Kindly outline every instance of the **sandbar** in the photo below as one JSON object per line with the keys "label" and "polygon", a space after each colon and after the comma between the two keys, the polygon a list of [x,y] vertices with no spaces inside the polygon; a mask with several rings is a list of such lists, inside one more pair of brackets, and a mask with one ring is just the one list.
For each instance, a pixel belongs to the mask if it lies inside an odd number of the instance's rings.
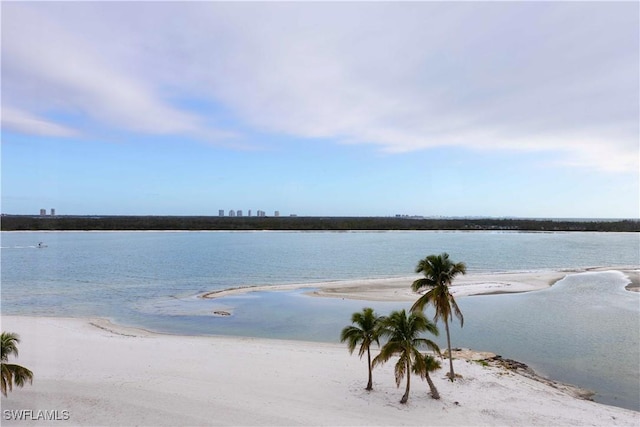
{"label": "sandbar", "polygon": [[[340,281],[311,283],[255,286],[249,285],[204,293],[200,297],[209,299],[260,291],[284,291],[300,289],[309,289],[308,294],[317,297],[328,297],[372,301],[384,301],[401,302],[414,301],[417,294],[410,289],[411,283],[421,276],[417,275],[404,277],[346,280]],[[569,274],[592,271],[619,271],[626,275],[630,282],[625,289],[638,292],[640,271],[637,266],[626,266],[624,267],[596,267],[580,269],[550,270],[515,272],[494,272],[490,273],[474,272],[456,277],[450,289],[454,296],[486,295],[493,294],[528,292],[544,289],[549,287]]]}

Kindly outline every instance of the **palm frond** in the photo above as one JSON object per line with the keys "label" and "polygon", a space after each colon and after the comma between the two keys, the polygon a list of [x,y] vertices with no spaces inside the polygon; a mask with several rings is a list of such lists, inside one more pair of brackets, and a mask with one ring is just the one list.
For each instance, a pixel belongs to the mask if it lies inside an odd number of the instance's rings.
{"label": "palm frond", "polygon": [[464,320],[463,315],[456,302],[452,295],[451,297],[450,295],[450,301],[452,309],[453,312],[460,321],[461,327],[463,326]]}
{"label": "palm frond", "polygon": [[1,393],[5,396],[7,396],[7,391],[11,391],[12,387],[12,383],[11,381],[12,379],[9,371],[5,369],[5,365],[3,362],[0,367],[1,371],[0,380],[0,389]]}
{"label": "palm frond", "polygon": [[454,264],[451,268],[451,274],[452,278],[459,274],[466,274],[466,264],[462,262],[461,262]]}
{"label": "palm frond", "polygon": [[348,350],[352,354],[361,338],[361,330],[354,326],[346,326],[341,332],[341,336],[340,338],[341,342],[347,342]]}
{"label": "palm frond", "polygon": [[418,375],[423,379],[424,379],[425,375],[425,364],[423,356],[420,354],[419,356],[414,358],[414,361],[412,365],[412,372]]}
{"label": "palm frond", "polygon": [[437,354],[440,354],[440,349],[438,345],[433,341],[425,338],[418,338],[413,342],[415,343],[415,347],[418,348],[425,347],[434,352]]}
{"label": "palm frond", "polygon": [[363,339],[358,354],[361,359],[370,347],[371,343],[371,340],[367,338],[365,339]]}
{"label": "palm frond", "polygon": [[428,372],[432,372],[437,370],[441,368],[441,366],[442,366],[440,361],[434,357],[430,355],[425,355],[424,357],[426,368]]}
{"label": "palm frond", "polygon": [[438,328],[435,323],[425,318],[425,322],[422,330],[423,332],[427,332],[435,336],[439,336],[439,332]]}
{"label": "palm frond", "polygon": [[[433,341],[420,337],[421,333],[427,331],[437,334],[437,328],[433,322],[426,318],[421,311],[408,313],[404,309],[399,311],[393,311],[380,325],[382,336],[388,337],[388,341],[382,347],[379,355],[374,358],[373,365],[377,365],[388,361],[392,356],[397,355],[398,359],[395,365],[394,370],[396,385],[399,387],[405,375],[410,375],[411,368],[418,373],[421,369],[422,363],[419,359],[422,357],[419,350],[422,345],[439,350],[437,346]],[[409,378],[407,378],[407,390],[401,402],[405,404],[409,391]]]}
{"label": "palm frond", "polygon": [[373,360],[371,365],[376,366],[385,363],[392,357],[396,354],[401,353],[402,349],[401,343],[396,342],[392,341],[388,341],[380,350],[380,352]]}
{"label": "palm frond", "polygon": [[7,396],[7,392],[12,391],[14,383],[17,387],[23,387],[26,382],[32,383],[33,378],[33,374],[30,370],[19,365],[2,363],[0,369],[0,390],[3,395]]}
{"label": "palm frond", "polygon": [[415,374],[420,375],[422,379],[425,379],[429,373],[441,369],[441,362],[431,355],[427,354],[419,354],[415,358],[414,362],[412,366],[412,370]]}
{"label": "palm frond", "polygon": [[0,335],[0,360],[4,362],[8,361],[8,357],[13,354],[16,358],[18,355],[18,351],[17,344],[20,342],[19,335],[15,333],[2,332]]}
{"label": "palm frond", "polygon": [[399,358],[396,364],[394,369],[396,385],[399,387],[406,373],[407,361],[408,356],[406,352],[403,352]]}
{"label": "palm frond", "polygon": [[18,335],[14,333],[1,332],[0,337],[0,360],[0,392],[6,396],[9,391],[12,391],[14,384],[21,388],[27,381],[32,383],[33,373],[28,369],[19,365],[11,364],[6,363],[10,355],[18,356],[18,350],[17,345],[20,341]]}
{"label": "palm frond", "polygon": [[423,288],[427,288],[435,286],[435,283],[431,280],[427,278],[420,278],[412,282],[411,289],[415,292],[416,292]]}
{"label": "palm frond", "polygon": [[351,315],[352,325],[343,328],[340,335],[341,342],[347,342],[349,352],[352,354],[359,343],[361,344],[358,354],[362,357],[373,341],[379,342],[378,335],[378,325],[379,319],[371,307],[365,307],[362,312],[356,312]]}
{"label": "palm frond", "polygon": [[410,309],[410,311],[415,312],[420,312],[424,311],[425,306],[429,304],[430,302],[430,298],[428,294],[428,293],[419,297]]}
{"label": "palm frond", "polygon": [[16,386],[21,387],[27,382],[32,383],[33,377],[33,372],[26,368],[19,365],[11,364],[5,364],[5,366],[10,375],[10,378],[12,378],[13,382]]}

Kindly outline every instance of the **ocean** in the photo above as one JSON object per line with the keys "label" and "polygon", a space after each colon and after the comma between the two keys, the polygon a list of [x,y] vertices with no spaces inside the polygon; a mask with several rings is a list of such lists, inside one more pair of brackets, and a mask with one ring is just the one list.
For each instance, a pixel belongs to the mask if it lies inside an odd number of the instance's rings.
{"label": "ocean", "polygon": [[[640,237],[639,233],[407,232],[1,232],[1,293],[3,314],[108,318],[117,323],[161,332],[194,335],[232,335],[337,342],[340,330],[349,323],[351,313],[368,305],[381,315],[410,305],[394,302],[370,302],[308,297],[303,291],[255,292],[209,300],[198,298],[201,293],[242,286],[271,285],[412,276],[419,258],[447,251],[453,260],[466,262],[469,273],[583,269],[591,267],[640,267]],[[640,295],[623,289],[628,280],[618,271],[571,274],[547,290],[519,294],[461,297],[457,299],[465,317],[465,328],[452,327],[452,346],[489,351],[526,363],[542,375],[596,391],[595,400],[640,411]],[[213,317],[213,310],[233,309],[230,317]],[[436,341],[444,348],[444,332]]]}

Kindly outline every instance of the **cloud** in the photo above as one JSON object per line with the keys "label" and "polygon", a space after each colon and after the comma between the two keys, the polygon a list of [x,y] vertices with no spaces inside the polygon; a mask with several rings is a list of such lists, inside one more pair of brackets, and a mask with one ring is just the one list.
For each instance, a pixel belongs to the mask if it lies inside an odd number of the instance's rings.
{"label": "cloud", "polygon": [[2,109],[2,127],[12,131],[26,134],[42,136],[61,137],[71,137],[78,136],[79,132],[74,129],[64,126],[40,117],[35,116],[27,112],[18,110],[10,107],[6,107]]}
{"label": "cloud", "polygon": [[[632,3],[229,3],[125,3],[6,5],[3,9],[3,72],[8,104],[38,97],[37,101],[21,108],[39,111],[62,108],[85,115],[99,123],[145,133],[226,136],[243,131],[219,128],[228,116],[245,128],[305,138],[325,138],[351,144],[372,144],[387,152],[406,152],[446,146],[480,149],[556,152],[560,163],[609,171],[628,171],[638,169],[639,89],[638,4]],[[195,100],[206,107],[191,110],[181,106],[179,100]],[[28,90],[37,87],[38,96]]]}
{"label": "cloud", "polygon": [[[54,111],[79,116],[105,126],[112,126],[130,131],[152,134],[215,134],[214,128],[205,132],[200,123],[202,119],[196,115],[174,107],[162,97],[153,81],[152,70],[146,70],[151,74],[147,77],[128,74],[124,58],[104,56],[103,43],[108,43],[108,39],[94,40],[85,38],[82,33],[73,31],[73,22],[66,22],[63,16],[58,20],[30,5],[15,5],[16,7],[9,6],[3,20],[3,66],[4,82],[3,111],[11,110],[14,103],[38,111]],[[115,29],[118,22],[111,22]]]}

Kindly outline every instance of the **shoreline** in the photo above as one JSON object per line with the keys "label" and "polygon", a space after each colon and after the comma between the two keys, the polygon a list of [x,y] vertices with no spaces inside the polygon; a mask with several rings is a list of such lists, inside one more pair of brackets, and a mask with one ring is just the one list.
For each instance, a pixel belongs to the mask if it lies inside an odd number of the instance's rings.
{"label": "shoreline", "polygon": [[1,227],[3,231],[88,231],[92,230],[105,231],[192,231],[225,230],[320,232],[328,231],[349,232],[417,231],[502,232],[539,232],[546,233],[569,232],[624,233],[636,233],[640,231],[640,221],[635,218],[620,219],[592,218],[531,218],[451,218],[429,217],[403,218],[384,216],[317,216],[225,217],[206,215],[185,216],[173,215],[61,215],[51,216],[3,214]]}
{"label": "shoreline", "polygon": [[[561,391],[577,399],[593,401],[594,391],[548,378],[537,373],[527,365],[519,361],[505,358],[492,352],[479,351],[463,348],[456,348],[451,350],[455,359],[461,359],[478,363],[482,365],[489,365],[500,368],[503,368],[515,373],[534,380]],[[442,354],[448,354],[447,349]]]}
{"label": "shoreline", "polygon": [[[441,400],[430,399],[427,384],[414,375],[408,405],[398,403],[405,387],[396,388],[391,362],[374,369],[374,390],[366,393],[366,361],[348,353],[345,345],[338,344],[236,337],[208,337],[158,334],[140,329],[116,325],[104,319],[2,316],[2,329],[20,334],[20,357],[11,360],[34,371],[34,384],[18,388],[2,399],[3,410],[68,410],[73,425],[423,425],[426,416],[436,425],[639,425],[640,412],[601,404],[574,397],[561,387],[521,374],[527,370],[520,366],[510,369],[490,353],[472,352],[466,357],[454,351],[454,367],[462,377],[452,384],[445,376],[445,367],[431,375],[441,395]],[[25,421],[5,420],[2,425],[24,425]]]}
{"label": "shoreline", "polygon": [[[495,353],[487,351],[481,351],[465,348],[453,348],[452,353],[455,361],[457,359],[479,363],[484,366],[489,365],[498,368],[503,368],[515,373],[542,383],[559,390],[577,399],[593,401],[594,391],[552,379],[541,375],[524,363],[516,360],[505,358]],[[224,336],[220,335],[216,336],[185,335],[150,331],[144,328],[121,325],[105,318],[61,318],[64,319],[85,321],[90,325],[108,333],[125,337],[147,337],[160,336],[218,338],[225,339],[234,338],[296,343],[318,343],[307,341],[244,337]],[[442,352],[444,360],[448,359],[448,352],[446,349]],[[12,316],[17,317],[33,317],[31,316]]]}
{"label": "shoreline", "polygon": [[620,270],[630,281],[629,285],[624,286],[626,290],[634,292],[640,292],[640,269],[627,269],[625,270]]}
{"label": "shoreline", "polygon": [[[410,290],[410,286],[413,281],[421,276],[415,276],[375,279],[355,279],[308,283],[273,285],[247,285],[207,292],[196,295],[200,298],[213,299],[254,292],[271,291],[289,291],[311,289],[304,294],[316,297],[323,297],[370,301],[405,302],[415,300],[418,294]],[[636,266],[616,266],[614,267],[593,267],[553,270],[513,272],[473,272],[463,276],[458,276],[451,286],[451,293],[456,297],[466,296],[529,292],[549,288],[568,275],[590,272],[617,271],[625,275],[630,283],[624,287],[627,291],[640,292],[640,269]]]}

